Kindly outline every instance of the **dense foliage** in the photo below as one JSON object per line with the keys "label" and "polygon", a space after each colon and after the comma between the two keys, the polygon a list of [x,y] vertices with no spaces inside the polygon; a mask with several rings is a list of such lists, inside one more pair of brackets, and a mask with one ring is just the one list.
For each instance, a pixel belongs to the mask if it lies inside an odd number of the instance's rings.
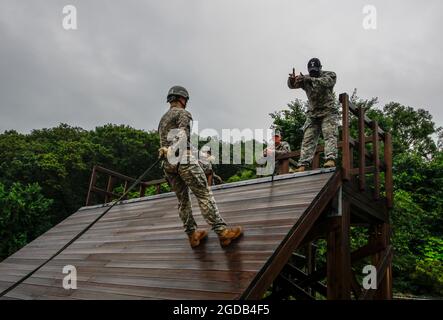
{"label": "dense foliage", "polygon": [[36,183],[25,186],[19,183],[13,183],[8,189],[0,182],[0,241],[0,256],[5,257],[13,253],[42,233],[51,226],[48,213],[52,203],[52,200],[47,199],[42,195],[40,186]]}

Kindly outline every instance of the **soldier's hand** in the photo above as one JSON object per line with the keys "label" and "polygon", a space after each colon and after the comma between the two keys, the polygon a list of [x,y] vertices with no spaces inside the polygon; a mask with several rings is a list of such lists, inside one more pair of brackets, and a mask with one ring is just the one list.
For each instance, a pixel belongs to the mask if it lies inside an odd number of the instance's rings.
{"label": "soldier's hand", "polygon": [[294,77],[296,78],[293,78],[297,81],[299,81],[303,80],[305,76],[300,72],[300,74]]}
{"label": "soldier's hand", "polygon": [[166,158],[168,153],[168,148],[166,147],[162,147],[158,149],[158,157],[159,159]]}

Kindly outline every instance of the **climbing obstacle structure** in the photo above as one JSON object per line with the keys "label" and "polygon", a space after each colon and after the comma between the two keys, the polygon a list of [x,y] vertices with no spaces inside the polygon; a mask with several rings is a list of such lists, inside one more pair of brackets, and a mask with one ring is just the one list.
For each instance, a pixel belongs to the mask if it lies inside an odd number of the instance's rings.
{"label": "climbing obstacle structure", "polygon": [[[200,247],[191,249],[177,213],[177,201],[173,193],[166,193],[124,201],[118,204],[68,247],[64,247],[101,214],[109,203],[84,207],[11,256],[0,263],[0,299],[280,299],[291,296],[301,299],[390,299],[392,295],[392,284],[389,210],[392,205],[392,166],[390,134],[382,131],[375,122],[366,117],[363,109],[354,107],[345,93],[339,98],[343,107],[343,122],[341,140],[341,166],[330,169],[319,169],[319,158],[322,148],[318,148],[313,170],[293,174],[287,173],[289,158],[298,156],[292,152],[279,160],[283,162],[282,175],[214,186],[213,192],[222,215],[230,224],[244,226],[244,236],[227,248],[221,248],[214,232]],[[363,289],[361,282],[360,261],[367,259],[377,270],[377,289]],[[365,228],[369,234],[367,243],[351,250],[351,227]],[[63,288],[64,271],[65,266],[75,266],[77,278],[77,289]],[[359,123],[358,138],[352,138],[349,131],[350,114],[355,114]],[[202,227],[206,226],[199,212],[197,201],[193,197],[193,208],[197,223]],[[109,202],[113,196],[110,188],[100,191]],[[319,251],[319,241],[326,242],[324,260]],[[142,188],[162,182],[145,183]],[[91,180],[91,190],[95,187],[95,181]],[[365,133],[365,128],[371,132],[368,137]]]}

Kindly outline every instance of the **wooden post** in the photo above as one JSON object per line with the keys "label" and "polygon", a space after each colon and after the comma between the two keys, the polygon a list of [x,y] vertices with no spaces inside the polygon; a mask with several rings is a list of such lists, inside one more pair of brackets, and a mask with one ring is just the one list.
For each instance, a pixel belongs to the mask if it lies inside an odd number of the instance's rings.
{"label": "wooden post", "polygon": [[91,203],[91,196],[92,188],[95,186],[97,177],[96,174],[96,166],[94,166],[92,171],[90,183],[87,196],[86,202],[86,206],[89,206]]}
{"label": "wooden post", "polygon": [[[107,187],[106,191],[111,193],[113,190],[114,178],[111,176],[109,176],[108,181]],[[105,196],[105,203],[106,203],[112,200],[112,196],[111,196],[107,194]]]}
{"label": "wooden post", "polygon": [[350,203],[347,199],[343,199],[342,211],[342,215],[340,216],[338,229],[329,233],[327,237],[327,296],[328,300],[342,299],[349,300],[351,297],[351,278],[352,274],[351,269],[350,240],[349,241],[350,223]]}
{"label": "wooden post", "polygon": [[387,204],[388,208],[392,208],[393,206],[393,183],[392,160],[392,138],[390,133],[386,131],[385,135],[384,146],[384,160],[386,168],[385,175],[385,185]]}
{"label": "wooden post", "polygon": [[379,129],[377,121],[373,121],[372,130],[372,138],[373,152],[374,174],[374,199],[378,200],[380,196],[380,167],[379,146],[379,140],[378,129]]}
{"label": "wooden post", "polygon": [[[390,225],[386,223],[381,224],[372,226],[371,231],[370,237],[370,241],[375,247],[378,243],[382,244],[385,249],[376,254],[371,257],[373,266],[377,266],[386,253],[386,248],[388,248],[390,241]],[[392,263],[389,263],[384,274],[377,274],[377,277],[382,279],[377,280],[380,282],[377,288],[375,295],[372,296],[378,300],[392,299]]]}
{"label": "wooden post", "polygon": [[143,197],[145,195],[146,189],[146,185],[143,183],[141,183],[140,186],[140,197]]}
{"label": "wooden post", "polygon": [[316,148],[314,155],[312,163],[312,169],[318,169],[320,166],[320,150],[319,152]]}
{"label": "wooden post", "polygon": [[156,194],[160,194],[161,190],[161,184],[157,184],[156,187]]}
{"label": "wooden post", "polygon": [[[307,275],[311,275],[315,270],[315,260],[316,250],[312,242],[308,242],[306,246],[307,246],[306,255],[306,271]],[[308,289],[308,293],[312,295],[314,294],[312,287]]]}
{"label": "wooden post", "polygon": [[349,121],[349,98],[346,93],[342,93],[339,98],[342,105],[342,161],[343,179],[349,182],[350,178],[350,148],[349,144],[350,140]]}
{"label": "wooden post", "polygon": [[[125,180],[124,187],[124,192],[125,194],[128,188],[128,182],[129,181]],[[125,200],[127,197],[126,195]]]}
{"label": "wooden post", "polygon": [[[280,162],[279,170],[279,174],[284,174],[289,173],[289,159],[284,159],[280,160],[275,160]],[[212,173],[211,175],[211,180],[212,178]]]}
{"label": "wooden post", "polygon": [[364,191],[366,187],[365,184],[365,170],[366,166],[365,161],[365,149],[366,145],[365,130],[365,120],[364,122],[365,115],[365,111],[363,107],[359,105],[358,112],[358,130],[359,148],[358,146],[359,154],[359,187],[361,191]]}
{"label": "wooden post", "polygon": [[351,158],[350,165],[350,169],[353,169],[354,167],[354,160],[353,162],[354,156],[353,158],[354,153],[354,149],[351,144],[350,149]]}

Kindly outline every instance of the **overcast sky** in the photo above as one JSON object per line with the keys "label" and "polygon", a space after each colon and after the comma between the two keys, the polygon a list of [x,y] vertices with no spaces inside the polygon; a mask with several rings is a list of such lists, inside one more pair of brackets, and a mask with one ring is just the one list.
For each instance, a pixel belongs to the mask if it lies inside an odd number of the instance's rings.
{"label": "overcast sky", "polygon": [[[268,128],[272,122],[267,113],[284,108],[289,101],[295,98],[307,99],[303,91],[289,90],[286,85],[287,74],[295,67],[297,71],[306,72],[306,63],[312,57],[320,57],[325,70],[335,71],[338,76],[336,93],[351,92],[356,87],[363,98],[379,97],[381,104],[393,101],[430,111],[438,125],[443,125],[443,95],[442,20],[443,0],[413,1],[397,0],[381,1],[209,0],[122,1],[112,0],[0,0],[0,133],[11,128],[25,133],[36,128],[57,126],[60,122],[89,129],[108,123],[125,124],[145,130],[156,129],[160,117],[166,110],[165,96],[170,86],[177,84],[187,87],[191,96],[189,108],[201,128]],[[77,7],[78,29],[67,31],[62,28],[63,7],[69,3]],[[362,26],[364,6],[370,4],[377,8],[377,30],[365,30]]]}

